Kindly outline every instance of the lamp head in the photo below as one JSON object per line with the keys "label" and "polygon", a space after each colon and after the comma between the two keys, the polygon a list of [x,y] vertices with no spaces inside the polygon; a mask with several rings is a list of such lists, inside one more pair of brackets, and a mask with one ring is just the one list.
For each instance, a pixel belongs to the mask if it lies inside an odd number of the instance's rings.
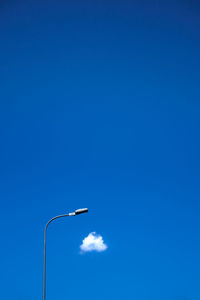
{"label": "lamp head", "polygon": [[88,212],[88,208],[81,208],[83,209],[79,209],[75,210],[75,215],[77,215]]}

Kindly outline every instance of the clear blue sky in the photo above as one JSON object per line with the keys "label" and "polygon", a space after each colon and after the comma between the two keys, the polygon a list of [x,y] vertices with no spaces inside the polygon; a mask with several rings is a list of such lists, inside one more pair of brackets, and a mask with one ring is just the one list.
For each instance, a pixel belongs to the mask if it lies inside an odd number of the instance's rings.
{"label": "clear blue sky", "polygon": [[[60,220],[50,226],[48,233],[47,282],[47,300],[64,299],[100,300],[105,299],[168,300],[195,300],[200,299],[200,149],[200,89],[199,85],[200,71],[200,5],[196,0],[142,1],[79,0],[21,1],[7,0],[0,3],[0,142],[0,188],[1,210],[0,226],[1,246],[0,299],[33,300],[42,298],[43,231],[46,221],[55,215],[81,207],[89,207],[89,213],[78,217]],[[104,252],[79,255],[79,247],[83,238],[93,230],[102,235],[109,248]]]}

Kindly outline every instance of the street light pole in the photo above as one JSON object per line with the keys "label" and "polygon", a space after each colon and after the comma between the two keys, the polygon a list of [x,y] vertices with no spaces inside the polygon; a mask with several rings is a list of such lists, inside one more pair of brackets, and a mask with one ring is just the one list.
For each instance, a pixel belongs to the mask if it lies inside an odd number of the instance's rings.
{"label": "street light pole", "polygon": [[47,229],[49,224],[56,219],[64,217],[73,216],[75,216],[84,213],[88,212],[88,209],[86,208],[82,208],[84,209],[79,209],[71,213],[60,215],[54,217],[48,221],[45,227],[44,232],[44,246],[43,263],[43,300],[46,300],[46,235]]}

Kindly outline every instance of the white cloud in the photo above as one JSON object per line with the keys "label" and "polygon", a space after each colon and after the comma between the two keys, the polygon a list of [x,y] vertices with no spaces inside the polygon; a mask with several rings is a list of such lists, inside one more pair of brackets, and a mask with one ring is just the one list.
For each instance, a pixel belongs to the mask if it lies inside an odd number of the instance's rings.
{"label": "white cloud", "polygon": [[101,235],[97,235],[96,232],[92,232],[85,238],[84,238],[80,247],[80,248],[82,251],[83,252],[89,252],[94,251],[101,252],[106,250],[107,249],[107,245],[105,244]]}

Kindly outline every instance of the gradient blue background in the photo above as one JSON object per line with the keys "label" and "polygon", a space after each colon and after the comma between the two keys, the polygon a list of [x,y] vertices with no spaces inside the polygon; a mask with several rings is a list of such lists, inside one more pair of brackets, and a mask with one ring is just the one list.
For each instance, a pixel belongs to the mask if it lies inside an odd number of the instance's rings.
{"label": "gradient blue background", "polygon": [[[89,207],[89,213],[78,217],[60,220],[50,225],[48,233],[47,284],[47,299],[96,299],[134,299],[141,300],[190,299],[195,300],[200,299],[200,159],[200,141],[199,137],[200,123],[200,4],[195,0],[169,1],[100,1],[79,0],[21,1],[7,0],[0,3],[0,156],[0,191],[1,207],[0,230],[1,242],[0,299],[31,300],[42,299],[43,230],[47,220],[57,214],[68,212],[80,207]],[[109,249],[103,253],[78,254],[81,241],[92,230],[102,235]]]}

